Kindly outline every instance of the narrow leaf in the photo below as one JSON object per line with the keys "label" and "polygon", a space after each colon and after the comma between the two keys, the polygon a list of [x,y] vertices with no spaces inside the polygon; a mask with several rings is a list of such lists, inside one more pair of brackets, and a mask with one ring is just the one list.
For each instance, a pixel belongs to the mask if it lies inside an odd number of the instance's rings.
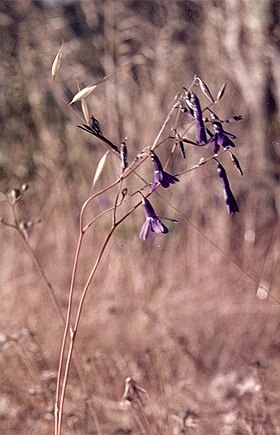
{"label": "narrow leaf", "polygon": [[99,162],[97,166],[97,168],[94,177],[92,185],[92,189],[93,189],[101,174],[104,168],[105,163],[108,155],[109,153],[109,151],[107,151],[102,157]]}
{"label": "narrow leaf", "polygon": [[96,85],[89,85],[78,92],[73,98],[70,103],[71,104],[72,104],[81,100],[85,98],[93,92],[93,90],[98,86]]}
{"label": "narrow leaf", "polygon": [[226,87],[226,83],[224,83],[219,91],[217,95],[216,102],[217,102],[221,99],[224,94]]}
{"label": "narrow leaf", "polygon": [[60,69],[61,63],[62,54],[63,46],[65,44],[62,44],[56,55],[52,65],[51,72],[54,82],[56,77]]}

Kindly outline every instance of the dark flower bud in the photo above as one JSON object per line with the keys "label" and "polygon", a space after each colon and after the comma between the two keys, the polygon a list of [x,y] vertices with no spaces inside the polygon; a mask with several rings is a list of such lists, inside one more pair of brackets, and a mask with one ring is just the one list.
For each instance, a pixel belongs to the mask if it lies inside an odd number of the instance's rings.
{"label": "dark flower bud", "polygon": [[97,119],[92,115],[90,119],[91,120],[90,125],[91,129],[96,133],[98,134],[102,134],[101,131],[99,123]]}
{"label": "dark flower bud", "polygon": [[224,186],[224,195],[229,214],[231,215],[235,213],[239,212],[239,209],[236,201],[230,187],[226,172],[223,166],[216,160],[217,162],[217,170],[218,174],[222,181]]}
{"label": "dark flower bud", "polygon": [[185,160],[186,156],[184,145],[184,142],[181,140],[180,139],[179,144],[180,150],[182,155]]}
{"label": "dark flower bud", "polygon": [[241,115],[236,115],[229,119],[229,121],[230,123],[232,118],[233,121],[238,121],[243,119]]}
{"label": "dark flower bud", "polygon": [[126,137],[121,144],[121,152],[120,150],[121,161],[122,173],[128,167],[127,154]]}
{"label": "dark flower bud", "polygon": [[195,118],[196,138],[198,144],[205,143],[206,145],[207,140],[205,128],[203,119],[202,112],[199,99],[198,98],[192,91],[189,98],[188,103],[193,110],[194,118]]}

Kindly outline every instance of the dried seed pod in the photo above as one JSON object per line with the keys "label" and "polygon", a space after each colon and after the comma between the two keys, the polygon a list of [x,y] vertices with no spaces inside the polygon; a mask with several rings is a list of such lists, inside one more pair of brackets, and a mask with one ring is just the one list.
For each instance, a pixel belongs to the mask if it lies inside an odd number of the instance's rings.
{"label": "dried seed pod", "polygon": [[121,192],[122,197],[121,201],[122,203],[125,198],[128,192],[128,189],[127,188],[123,188]]}
{"label": "dried seed pod", "polygon": [[121,163],[122,173],[128,167],[127,154],[126,138],[127,139],[126,137],[122,142],[121,145],[120,155],[121,159]]}
{"label": "dried seed pod", "polygon": [[8,189],[6,194],[9,201],[12,205],[16,204],[22,197],[22,193],[20,189],[16,188],[12,188]]}
{"label": "dried seed pod", "polygon": [[86,123],[89,124],[90,120],[90,116],[88,106],[85,98],[82,98],[81,100],[81,104],[82,110],[84,117]]}
{"label": "dried seed pod", "polygon": [[217,95],[216,102],[217,102],[221,99],[224,94],[226,87],[226,83],[224,83],[219,91]]}
{"label": "dried seed pod", "polygon": [[205,82],[203,81],[198,77],[196,77],[196,81],[197,80],[202,91],[207,98],[213,103],[215,102],[209,89]]}
{"label": "dried seed pod", "polygon": [[133,401],[135,399],[139,399],[142,404],[141,394],[147,394],[147,391],[141,387],[135,382],[133,378],[129,377],[125,379],[125,387],[122,399],[123,400]]}
{"label": "dried seed pod", "polygon": [[88,96],[96,89],[97,85],[88,85],[88,86],[79,91],[73,98],[70,103],[70,105],[76,102],[80,101]]}
{"label": "dried seed pod", "polygon": [[183,158],[185,159],[186,157],[185,149],[184,147],[184,143],[181,139],[178,143],[179,143],[180,150]]}
{"label": "dried seed pod", "polygon": [[93,189],[102,172],[103,171],[106,160],[109,153],[109,151],[105,151],[107,152],[103,155],[98,164],[97,167],[94,177],[92,185],[92,189]]}
{"label": "dried seed pod", "polygon": [[22,184],[20,189],[22,193],[28,190],[29,189],[29,185],[27,183],[23,183],[25,184]]}
{"label": "dried seed pod", "polygon": [[241,176],[242,174],[243,176],[243,172],[239,162],[236,156],[230,151],[229,151],[231,159],[233,163],[237,169]]}
{"label": "dried seed pod", "polygon": [[56,55],[52,65],[51,72],[54,82],[57,75],[59,71],[61,66],[62,52],[64,44],[62,44]]}

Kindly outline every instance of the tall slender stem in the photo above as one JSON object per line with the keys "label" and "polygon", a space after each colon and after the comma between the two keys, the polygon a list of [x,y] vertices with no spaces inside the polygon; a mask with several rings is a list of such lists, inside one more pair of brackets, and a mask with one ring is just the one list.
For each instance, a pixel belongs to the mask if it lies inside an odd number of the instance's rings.
{"label": "tall slender stem", "polygon": [[[99,254],[93,267],[83,290],[82,296],[81,296],[75,322],[73,329],[70,328],[70,342],[64,374],[61,392],[60,398],[58,418],[57,427],[57,434],[60,435],[61,433],[62,422],[64,405],[65,394],[67,383],[70,365],[76,334],[78,328],[82,310],[85,298],[89,287],[104,253],[110,239],[117,225],[113,225],[110,230],[104,241]],[[65,335],[67,335],[69,328],[69,324],[67,330]],[[71,302],[72,305],[72,299]]]}

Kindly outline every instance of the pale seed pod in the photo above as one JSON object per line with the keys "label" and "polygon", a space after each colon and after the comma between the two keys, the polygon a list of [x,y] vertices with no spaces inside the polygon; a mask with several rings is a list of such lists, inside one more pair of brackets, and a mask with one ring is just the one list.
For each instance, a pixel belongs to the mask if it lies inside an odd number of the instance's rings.
{"label": "pale seed pod", "polygon": [[85,98],[82,98],[81,100],[81,104],[82,110],[86,124],[88,124],[89,126],[90,120],[90,116],[88,106],[86,101]]}
{"label": "pale seed pod", "polygon": [[221,99],[224,94],[226,87],[226,83],[224,83],[219,91],[217,95],[216,102],[217,102]]}
{"label": "pale seed pod", "polygon": [[207,98],[213,103],[214,103],[214,100],[210,91],[208,87],[205,82],[204,82],[198,77],[196,77],[197,80],[202,91]]}
{"label": "pale seed pod", "polygon": [[73,98],[70,103],[71,104],[75,103],[76,102],[80,101],[90,95],[94,90],[97,86],[98,85],[89,85],[78,92]]}
{"label": "pale seed pod", "polygon": [[99,162],[97,166],[97,168],[94,177],[92,185],[92,189],[93,189],[101,174],[104,168],[109,151],[107,151],[102,157]]}
{"label": "pale seed pod", "polygon": [[64,45],[63,43],[57,53],[52,65],[51,72],[54,82],[56,77],[60,69],[61,65],[62,54],[63,46]]}

